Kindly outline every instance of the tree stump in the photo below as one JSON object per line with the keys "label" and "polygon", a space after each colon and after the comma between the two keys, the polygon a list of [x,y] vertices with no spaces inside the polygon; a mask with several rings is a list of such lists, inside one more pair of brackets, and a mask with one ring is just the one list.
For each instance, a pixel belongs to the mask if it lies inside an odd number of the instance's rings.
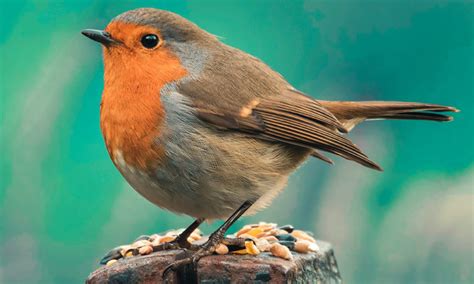
{"label": "tree stump", "polygon": [[[190,266],[185,267],[179,271],[170,273],[167,278],[167,283],[291,283],[339,283],[341,280],[339,271],[332,247],[329,243],[318,241],[317,243],[322,250],[318,253],[311,253],[303,254],[292,252],[294,259],[290,261],[275,257],[265,252],[258,255],[216,255],[205,257],[199,260],[196,267]],[[122,259],[110,266],[104,266],[91,273],[86,281],[88,284],[109,283],[163,283],[162,274],[164,269],[175,260],[186,256],[186,252],[182,250],[172,250],[168,251],[157,252],[144,256],[135,256]]]}

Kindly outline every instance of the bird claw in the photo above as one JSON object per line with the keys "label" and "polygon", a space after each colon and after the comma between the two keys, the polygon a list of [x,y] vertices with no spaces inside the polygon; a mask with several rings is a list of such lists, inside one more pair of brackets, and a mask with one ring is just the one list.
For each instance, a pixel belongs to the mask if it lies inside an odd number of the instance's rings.
{"label": "bird claw", "polygon": [[170,272],[175,272],[180,268],[186,265],[188,265],[192,263],[194,266],[198,261],[199,259],[193,256],[184,259],[178,260],[167,266],[163,272],[162,277],[162,279],[166,279]]}

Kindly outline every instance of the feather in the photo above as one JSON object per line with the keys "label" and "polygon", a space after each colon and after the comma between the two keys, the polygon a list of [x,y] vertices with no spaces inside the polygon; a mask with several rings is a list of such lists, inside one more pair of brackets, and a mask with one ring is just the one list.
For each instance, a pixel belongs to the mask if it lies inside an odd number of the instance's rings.
{"label": "feather", "polygon": [[420,120],[443,121],[451,121],[453,117],[442,114],[438,112],[460,112],[455,108],[446,106],[422,103],[404,102],[360,101],[362,102],[341,101],[327,101],[319,100],[320,104],[334,115],[342,123],[345,128],[349,131],[355,126],[365,120],[386,119],[411,119]]}
{"label": "feather", "polygon": [[213,124],[222,129],[236,130],[250,134],[254,137],[270,141],[274,141],[306,148],[311,150],[312,155],[329,163],[333,162],[321,154],[317,150],[333,153],[346,159],[354,161],[372,169],[381,170],[379,166],[368,158],[356,145],[342,135],[341,132],[346,132],[345,128],[335,115],[322,106],[319,102],[297,92],[291,90],[283,95],[266,98],[255,99],[246,104],[238,111],[226,109],[212,110],[208,108],[202,108],[203,104],[196,106],[198,117],[207,122]]}
{"label": "feather", "polygon": [[329,164],[333,165],[335,163],[332,160],[325,156],[323,154],[316,150],[312,150],[314,151],[311,153],[311,157],[312,156],[321,160],[328,163]]}

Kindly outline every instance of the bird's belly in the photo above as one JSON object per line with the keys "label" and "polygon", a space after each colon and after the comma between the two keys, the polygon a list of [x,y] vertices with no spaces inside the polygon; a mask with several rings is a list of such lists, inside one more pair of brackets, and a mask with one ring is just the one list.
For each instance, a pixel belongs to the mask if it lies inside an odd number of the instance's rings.
{"label": "bird's belly", "polygon": [[162,135],[155,141],[164,149],[164,157],[156,167],[144,173],[130,167],[121,159],[115,163],[123,175],[136,191],[153,203],[174,212],[207,219],[226,218],[247,200],[257,201],[248,213],[252,213],[266,206],[285,186],[289,175],[309,154],[308,150],[277,143],[271,143],[248,137],[243,134],[217,130],[196,118],[184,97],[175,92],[162,97],[162,102],[166,110],[166,118],[161,131]]}
{"label": "bird's belly", "polygon": [[255,205],[249,210],[248,214],[254,213],[263,208],[283,189],[291,172],[304,158],[306,154],[300,151],[281,145],[267,143],[233,134],[227,137],[211,136],[207,135],[187,139],[188,143],[174,143],[170,146],[173,150],[167,152],[167,157],[154,172],[150,175],[137,171],[124,164],[119,167],[121,172],[134,189],[154,204],[174,212],[209,219],[226,218],[247,200],[256,201]]}

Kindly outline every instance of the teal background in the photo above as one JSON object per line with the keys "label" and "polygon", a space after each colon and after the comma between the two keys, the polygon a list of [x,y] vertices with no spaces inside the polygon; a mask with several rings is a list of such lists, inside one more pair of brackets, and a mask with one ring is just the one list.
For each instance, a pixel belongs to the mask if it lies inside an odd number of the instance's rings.
{"label": "teal background", "polygon": [[[455,106],[462,110],[451,124],[400,121],[370,122],[355,129],[349,136],[385,169],[382,174],[335,157],[336,164],[330,167],[317,160],[310,160],[291,177],[288,187],[269,208],[252,217],[244,218],[233,228],[259,220],[293,224],[298,227],[314,231],[317,237],[333,243],[345,283],[473,283],[474,195],[473,131],[474,79],[474,5],[472,1],[176,1],[2,1],[0,11],[0,110],[1,118],[0,139],[0,283],[80,283],[98,266],[98,261],[109,248],[132,241],[137,235],[186,226],[192,220],[154,207],[130,188],[109,160],[99,128],[99,102],[103,85],[100,47],[78,33],[85,28],[102,28],[117,14],[133,8],[148,6],[175,11],[222,38],[224,42],[257,56],[283,75],[297,88],[317,98],[332,100],[397,100],[430,102]],[[210,233],[220,222],[202,226],[205,232]]]}

